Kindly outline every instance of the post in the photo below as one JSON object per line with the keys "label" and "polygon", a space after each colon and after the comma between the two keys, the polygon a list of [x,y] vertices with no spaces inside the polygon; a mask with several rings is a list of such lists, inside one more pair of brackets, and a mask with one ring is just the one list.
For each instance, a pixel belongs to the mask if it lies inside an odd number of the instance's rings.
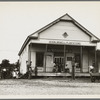
{"label": "post", "polygon": [[63,72],[65,72],[65,67],[66,55],[66,46],[64,44],[64,60],[63,64],[64,62],[63,67]]}
{"label": "post", "polygon": [[72,79],[76,80],[75,79],[75,58],[73,56],[72,61]]}
{"label": "post", "polygon": [[80,62],[81,68],[81,72],[83,72],[82,67],[83,69],[83,49],[81,45],[80,50]]}
{"label": "post", "polygon": [[45,58],[44,67],[44,72],[46,72],[46,59],[47,47],[49,45],[46,44],[45,54]]}
{"label": "post", "polygon": [[29,44],[29,51],[28,60],[30,63],[31,59],[31,44]]}
{"label": "post", "polygon": [[[88,67],[89,65],[90,57],[89,50],[89,46],[88,48]],[[88,73],[89,71],[89,66],[88,68]]]}
{"label": "post", "polygon": [[[36,62],[36,60],[35,61],[35,65],[34,72],[35,76],[37,76],[38,70]],[[34,58],[36,59],[36,57]]]}
{"label": "post", "polygon": [[95,69],[97,69],[97,59],[96,50],[96,46],[95,48],[95,52],[94,50],[95,54],[94,65]]}

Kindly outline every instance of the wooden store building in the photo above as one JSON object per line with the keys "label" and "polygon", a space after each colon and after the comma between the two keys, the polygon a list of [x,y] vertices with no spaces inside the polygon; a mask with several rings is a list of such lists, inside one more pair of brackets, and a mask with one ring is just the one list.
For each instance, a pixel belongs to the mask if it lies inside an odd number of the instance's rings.
{"label": "wooden store building", "polygon": [[[76,68],[75,69],[75,73],[81,73],[82,75],[86,75],[84,74],[89,73],[89,66],[93,64],[94,64],[95,70],[96,71],[100,70],[99,69],[97,61],[97,57],[96,53],[97,47],[97,43],[100,42],[100,39],[98,38],[90,32],[80,24],[77,21],[67,14],[65,14],[59,18],[32,34],[27,37],[19,52],[20,70],[21,73],[24,74],[28,71],[28,69],[27,65],[31,62],[31,67],[33,71],[36,67],[37,69],[37,75],[40,76],[55,76],[59,75],[66,76],[72,72],[72,60],[74,56],[75,61],[77,64]],[[59,66],[57,70],[55,72],[54,69],[55,63],[58,67]]]}

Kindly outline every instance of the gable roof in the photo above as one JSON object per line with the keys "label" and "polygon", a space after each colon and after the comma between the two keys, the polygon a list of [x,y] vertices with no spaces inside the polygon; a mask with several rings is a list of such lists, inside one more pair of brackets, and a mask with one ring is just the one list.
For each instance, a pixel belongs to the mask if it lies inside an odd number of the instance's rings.
{"label": "gable roof", "polygon": [[85,33],[92,37],[94,37],[93,40],[93,41],[100,42],[100,39],[93,34],[79,23],[68,14],[67,13],[64,15],[52,22],[42,28],[31,34],[28,36],[37,37],[38,37],[38,33],[40,33],[53,25],[62,20],[67,21],[71,21],[82,30],[85,32],[87,32]]}
{"label": "gable roof", "polygon": [[88,35],[90,36],[92,40],[90,41],[95,42],[100,42],[100,39],[93,34],[84,27],[74,19],[68,14],[66,12],[66,14],[60,17],[52,22],[45,26],[33,33],[28,36],[25,41],[23,45],[22,46],[21,50],[20,50],[18,54],[19,56],[29,41],[30,39],[35,38],[35,39],[38,38],[38,34],[52,26],[60,21],[71,21],[72,22],[78,27],[82,30]]}

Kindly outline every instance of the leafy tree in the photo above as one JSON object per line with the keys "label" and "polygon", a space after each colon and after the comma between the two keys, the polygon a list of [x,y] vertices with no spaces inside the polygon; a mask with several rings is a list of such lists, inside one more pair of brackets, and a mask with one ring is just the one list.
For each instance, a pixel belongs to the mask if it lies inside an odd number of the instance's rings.
{"label": "leafy tree", "polygon": [[1,72],[2,73],[4,68],[5,70],[6,68],[6,73],[5,71],[6,75],[6,78],[11,78],[12,76],[12,71],[14,70],[15,64],[10,64],[10,61],[6,59],[2,60],[2,61],[0,65],[1,67],[0,66]]}
{"label": "leafy tree", "polygon": [[9,60],[5,59],[1,61],[3,62],[0,64],[1,68],[5,68],[8,69],[10,65]]}
{"label": "leafy tree", "polygon": [[20,67],[19,60],[15,63],[13,63],[11,64],[9,60],[5,59],[3,60],[2,61],[0,65],[0,70],[2,74],[3,69],[6,69],[6,78],[11,78],[12,76],[12,70],[13,72],[15,68],[16,68],[18,72]]}

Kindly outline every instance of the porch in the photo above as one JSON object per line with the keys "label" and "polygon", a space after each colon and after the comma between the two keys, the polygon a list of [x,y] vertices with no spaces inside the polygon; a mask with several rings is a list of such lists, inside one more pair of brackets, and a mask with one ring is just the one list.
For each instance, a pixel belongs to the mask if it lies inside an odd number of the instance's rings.
{"label": "porch", "polygon": [[[84,77],[83,73],[88,73],[89,71],[89,66],[93,64],[94,63],[95,65],[94,66],[97,71],[96,62],[96,47],[94,46],[90,46],[74,45],[70,45],[56,44],[58,45],[54,44],[41,44],[31,43],[29,47],[29,56],[28,61],[31,62],[31,66],[34,70],[35,65],[37,67],[38,71],[39,71],[38,76],[71,76],[70,74],[72,70],[72,59],[74,56],[75,60],[75,61],[77,64],[75,71],[76,69],[76,76],[79,71],[81,76],[81,72]],[[53,72],[54,65],[55,63],[58,67],[59,65],[59,73],[57,73]],[[66,67],[68,68],[70,73],[65,74],[67,73],[65,71]],[[61,73],[62,71],[66,73]]]}
{"label": "porch", "polygon": [[[37,73],[37,76],[64,76],[71,77],[72,73],[56,73],[44,72],[41,72]],[[90,74],[88,73],[84,73],[76,72],[75,75],[75,77],[90,77]],[[35,73],[32,73],[32,76],[35,76]]]}

